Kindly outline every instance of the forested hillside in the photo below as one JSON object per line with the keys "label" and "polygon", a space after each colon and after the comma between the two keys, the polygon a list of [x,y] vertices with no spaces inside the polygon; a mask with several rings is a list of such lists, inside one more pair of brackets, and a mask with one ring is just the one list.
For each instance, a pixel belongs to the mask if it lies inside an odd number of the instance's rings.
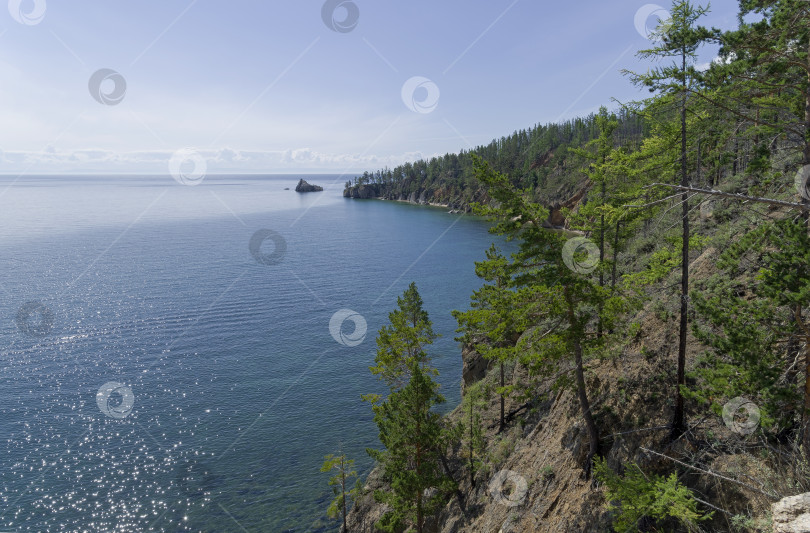
{"label": "forested hillside", "polygon": [[[348,498],[357,502],[346,523],[348,531],[623,531],[807,531],[810,497],[788,499],[810,491],[810,9],[810,2],[799,0],[741,0],[739,28],[725,32],[700,26],[706,9],[690,1],[674,1],[649,48],[638,53],[642,67],[626,74],[629,82],[650,90],[648,99],[568,123],[534,127],[471,151],[366,174],[347,186],[348,196],[426,200],[471,208],[492,222],[491,232],[512,238],[519,251],[483,250],[475,271],[483,281],[467,309],[455,311],[463,354],[465,388],[462,406],[440,420],[432,408],[443,400],[432,377],[430,319],[414,284],[398,301],[390,323],[379,331],[374,372],[389,386],[389,395],[369,396],[383,449],[370,451],[379,466]],[[698,50],[709,44],[720,45],[719,55],[706,70],[696,68]],[[548,226],[556,211],[565,231]]]}
{"label": "forested hillside", "polygon": [[[599,135],[595,114],[558,124],[537,125],[470,150],[405,164],[391,169],[387,168],[365,173],[346,184],[344,195],[359,198],[377,197],[395,200],[407,200],[417,203],[433,203],[447,205],[453,208],[468,211],[473,201],[486,201],[486,192],[475,174],[473,161],[476,156],[489,162],[495,170],[509,175],[515,187],[533,190],[535,199],[566,200],[574,194],[577,182],[572,179],[577,163],[573,161],[571,148],[581,148]],[[619,124],[615,133],[616,141],[629,149],[636,149],[645,133],[644,116],[621,108],[618,113]]]}

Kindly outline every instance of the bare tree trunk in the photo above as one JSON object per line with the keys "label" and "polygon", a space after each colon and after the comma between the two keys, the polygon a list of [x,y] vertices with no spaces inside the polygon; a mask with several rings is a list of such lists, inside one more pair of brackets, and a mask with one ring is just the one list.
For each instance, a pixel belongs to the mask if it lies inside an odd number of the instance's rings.
{"label": "bare tree trunk", "polygon": [[[589,453],[586,460],[586,474],[590,476],[593,458],[597,455],[599,443],[599,432],[593,417],[589,403],[584,375],[583,351],[580,339],[580,332],[573,331],[573,347],[575,359],[575,371],[577,390],[577,394],[588,433],[589,437]],[[564,290],[565,297],[568,307],[568,317],[570,326],[573,330],[577,328],[576,319],[572,302],[567,287]]]}
{"label": "bare tree trunk", "polygon": [[[423,493],[421,489],[419,489],[417,494],[416,505],[416,528],[418,533],[422,533],[424,520],[423,515]],[[422,453],[421,444],[416,444],[415,457],[415,468],[417,475],[417,477],[421,479],[422,474],[421,470],[422,458],[423,460]],[[421,441],[421,412],[417,413],[416,428],[416,434]],[[421,399],[419,402],[419,408],[421,411]]]}
{"label": "bare tree trunk", "polygon": [[611,289],[615,289],[616,282],[617,278],[617,266],[618,248],[619,236],[621,220],[617,220],[616,225],[616,232],[614,236],[613,253],[612,275],[611,284]]}
{"label": "bare tree trunk", "polygon": [[[599,281],[600,287],[604,287],[604,271],[601,267],[604,263],[605,257],[605,219],[604,214],[601,214],[600,219],[600,231],[599,254],[600,267],[599,271]],[[603,333],[603,324],[602,315],[603,309],[601,303],[598,308],[599,313],[597,329],[597,337],[601,338]],[[606,194],[606,184],[603,176],[601,187],[601,204],[604,209]]]}
{"label": "bare tree trunk", "polygon": [[[688,195],[685,191],[682,195],[682,267],[679,338],[677,369],[676,402],[671,435],[673,439],[679,437],[685,430],[684,399],[680,388],[685,385],[685,369],[688,316],[689,264],[689,212]],[[685,49],[682,53],[682,66],[684,78],[682,87],[683,91],[681,106],[681,186],[688,187],[687,166],[686,90],[686,54]]]}
{"label": "bare tree trunk", "polygon": [[[500,395],[500,412],[499,429],[499,433],[503,432],[505,428],[505,401],[504,394],[503,391]],[[505,385],[505,379],[504,364],[502,360],[500,363],[500,385],[502,389]]]}
{"label": "bare tree trunk", "polygon": [[471,396],[470,403],[470,429],[469,436],[470,440],[469,449],[469,457],[470,479],[471,488],[475,488],[474,456],[474,452],[473,448],[474,444],[474,436],[473,425],[474,421],[473,414],[473,400]]}
{"label": "bare tree trunk", "polygon": [[800,332],[800,338],[803,338],[805,351],[805,377],[804,396],[802,418],[802,443],[805,455],[810,457],[810,325],[804,323],[801,306],[798,304],[794,310],[794,320]]}
{"label": "bare tree trunk", "polygon": [[[810,459],[810,332],[808,332],[809,325],[804,325],[800,306],[797,311],[797,317],[798,325],[803,328],[805,335],[805,378],[803,424],[803,443],[805,454]],[[810,165],[810,45],[809,43],[807,61],[808,87],[805,96],[805,143],[802,161],[803,165]],[[810,212],[804,210],[803,217],[804,215],[805,224],[810,231]],[[810,203],[806,197],[802,194],[802,203]]]}
{"label": "bare tree trunk", "polygon": [[345,481],[345,467],[344,460],[342,457],[341,462],[341,488],[342,492],[343,514],[343,529],[344,533],[348,533],[347,520],[346,498]]}

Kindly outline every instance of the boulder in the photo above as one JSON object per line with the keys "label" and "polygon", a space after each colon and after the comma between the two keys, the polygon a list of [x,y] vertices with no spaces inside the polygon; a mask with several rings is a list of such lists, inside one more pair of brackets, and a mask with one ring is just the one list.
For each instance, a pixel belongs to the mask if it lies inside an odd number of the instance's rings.
{"label": "boulder", "polygon": [[314,192],[323,191],[323,188],[320,186],[310,184],[306,181],[304,179],[300,179],[295,189],[295,191],[300,193],[305,192]]}
{"label": "boulder", "polygon": [[773,526],[773,533],[806,533],[810,532],[810,492],[784,498],[778,502],[772,504]]}
{"label": "boulder", "polygon": [[462,348],[462,393],[469,386],[484,378],[489,370],[492,366],[492,361],[487,360],[470,346],[464,345]]}

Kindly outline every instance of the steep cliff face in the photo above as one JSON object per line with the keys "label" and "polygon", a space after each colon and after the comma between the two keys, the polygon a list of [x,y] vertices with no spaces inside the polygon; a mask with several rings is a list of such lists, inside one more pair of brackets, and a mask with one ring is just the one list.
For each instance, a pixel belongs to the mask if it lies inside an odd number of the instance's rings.
{"label": "steep cliff face", "polygon": [[[413,191],[407,194],[389,192],[382,190],[378,184],[367,184],[348,187],[344,189],[343,196],[347,198],[364,199],[378,199],[405,202],[420,205],[429,205],[446,207],[455,212],[468,213],[472,211],[472,203],[488,204],[491,200],[484,191],[477,191],[468,196],[449,196],[441,189]],[[567,225],[563,213],[563,209],[575,209],[587,196],[589,189],[585,182],[572,189],[568,187],[559,191],[553,196],[556,200],[547,199],[546,204],[549,211],[549,217],[547,223],[548,227],[563,228]]]}
{"label": "steep cliff face", "polygon": [[378,199],[411,203],[419,205],[429,205],[445,207],[458,212],[471,212],[471,202],[489,203],[489,199],[482,191],[466,196],[456,196],[448,194],[443,189],[418,190],[407,193],[396,192],[385,190],[378,184],[364,184],[351,186],[344,189],[343,196],[347,198],[364,199]]}
{"label": "steep cliff face", "polygon": [[359,185],[355,186],[344,188],[343,196],[348,198],[365,199],[377,198],[379,193],[379,186],[375,185]]}
{"label": "steep cliff face", "polygon": [[[761,517],[739,531],[766,531],[772,500],[767,493],[795,494],[775,464],[746,453],[743,448],[713,446],[712,442],[736,442],[735,436],[715,414],[707,413],[699,419],[704,428],[673,443],[667,438],[672,415],[672,385],[677,346],[673,317],[660,312],[659,302],[652,302],[636,316],[640,328],[636,336],[617,358],[590,361],[586,374],[594,415],[601,431],[600,450],[610,467],[617,472],[636,463],[645,473],[670,472],[677,467],[672,458],[701,456],[701,470],[685,470],[680,478],[705,501],[721,509],[711,521],[700,523],[704,531],[731,531],[730,517],[735,515]],[[569,390],[554,390],[549,382],[537,383],[530,400],[509,398],[506,403],[507,422],[505,431],[498,433],[499,400],[494,393],[481,415],[485,426],[486,466],[476,474],[472,484],[465,451],[459,447],[448,451],[447,463],[460,492],[449,496],[445,507],[430,520],[427,533],[611,532],[612,522],[603,487],[586,475],[585,464],[589,444],[575,395]],[[349,532],[371,532],[386,509],[373,499],[373,491],[386,485],[377,469],[366,480],[364,495],[349,514]],[[466,386],[480,379],[496,387],[500,373],[471,349],[463,350],[463,378]],[[713,273],[718,251],[709,248],[691,264],[695,276],[704,277]],[[528,371],[519,364],[506,369],[506,384],[528,384]],[[445,418],[448,424],[455,424],[464,416],[459,407]],[[689,336],[689,353],[698,353],[705,348]],[[744,481],[740,483],[723,482],[716,473]],[[686,531],[674,524],[670,531]]]}

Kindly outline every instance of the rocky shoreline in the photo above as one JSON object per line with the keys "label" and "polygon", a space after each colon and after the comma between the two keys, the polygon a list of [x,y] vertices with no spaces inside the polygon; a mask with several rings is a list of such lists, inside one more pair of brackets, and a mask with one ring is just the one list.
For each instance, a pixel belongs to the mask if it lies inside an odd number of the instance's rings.
{"label": "rocky shoreline", "polygon": [[[462,213],[467,214],[472,213],[472,209],[469,203],[462,201],[436,201],[436,199],[425,191],[416,192],[412,192],[406,196],[405,194],[381,194],[378,186],[368,185],[358,185],[344,189],[343,196],[347,198],[385,200],[448,209],[450,213]],[[472,201],[480,201],[478,198]]]}

